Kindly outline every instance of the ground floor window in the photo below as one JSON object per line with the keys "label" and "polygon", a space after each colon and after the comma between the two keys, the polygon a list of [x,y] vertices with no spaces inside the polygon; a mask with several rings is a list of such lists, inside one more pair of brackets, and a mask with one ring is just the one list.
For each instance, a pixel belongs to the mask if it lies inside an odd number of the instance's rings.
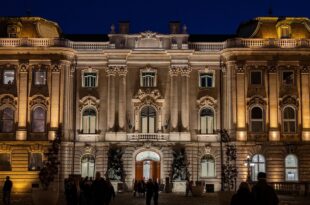
{"label": "ground floor window", "polygon": [[39,171],[43,166],[42,153],[30,153],[29,158],[29,168],[28,166],[29,171]]}
{"label": "ground floor window", "polygon": [[201,162],[201,177],[215,177],[215,161],[213,157],[214,156],[208,155],[206,155],[202,157]]}
{"label": "ground floor window", "polygon": [[265,158],[264,156],[260,154],[257,154],[252,157],[252,165],[253,163],[252,169],[251,176],[252,174],[252,179],[253,181],[257,181],[257,176],[259,172],[266,172],[266,165]]}
{"label": "ground floor window", "polygon": [[11,155],[8,153],[0,153],[0,171],[11,171]]}
{"label": "ground floor window", "polygon": [[84,155],[81,159],[81,175],[83,178],[86,177],[94,177],[95,169],[95,158],[91,155]]}
{"label": "ground floor window", "polygon": [[298,161],[296,156],[291,154],[285,158],[285,169],[286,181],[298,181]]}

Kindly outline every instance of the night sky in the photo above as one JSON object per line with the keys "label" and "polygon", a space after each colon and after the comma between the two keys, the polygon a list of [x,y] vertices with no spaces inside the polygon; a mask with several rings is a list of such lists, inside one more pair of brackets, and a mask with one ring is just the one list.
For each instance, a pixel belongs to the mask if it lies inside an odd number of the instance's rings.
{"label": "night sky", "polygon": [[[168,22],[172,20],[178,20],[187,25],[189,33],[196,34],[233,34],[240,23],[258,16],[268,16],[269,0],[186,0],[124,0],[122,1],[112,0],[31,0],[1,0],[0,11],[0,16],[23,16],[27,15],[27,10],[31,10],[31,16],[40,16],[58,22],[65,34],[100,34],[109,33],[111,23],[117,24],[121,20],[129,20],[131,23],[130,32],[135,33],[150,30],[162,33],[168,33]],[[310,17],[310,0],[272,0],[273,16],[299,16]]]}

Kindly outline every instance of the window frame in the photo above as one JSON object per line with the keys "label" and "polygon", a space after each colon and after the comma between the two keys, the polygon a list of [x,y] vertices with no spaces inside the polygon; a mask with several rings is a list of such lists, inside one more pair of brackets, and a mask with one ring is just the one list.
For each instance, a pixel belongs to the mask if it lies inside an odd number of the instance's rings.
{"label": "window frame", "polygon": [[[254,154],[251,159],[251,162],[253,165],[251,168],[251,177],[252,181],[258,181],[257,176],[258,173],[260,172],[266,172],[266,159],[264,155],[260,154]],[[254,159],[255,156],[258,156],[258,162],[255,162]],[[264,169],[263,171],[261,169],[260,171],[260,166],[263,165]],[[258,171],[257,169],[258,172],[256,174],[256,166],[255,165],[257,165],[258,169],[257,167]],[[261,162],[261,156],[263,160]]]}
{"label": "window frame", "polygon": [[[263,71],[261,70],[250,70],[250,85],[253,86],[262,86],[263,84]],[[252,73],[254,73],[255,72],[260,73],[260,83],[258,84],[254,84],[252,80]]]}
{"label": "window frame", "polygon": [[[204,135],[210,134],[214,134],[214,131],[216,127],[216,118],[215,120],[216,113],[214,108],[209,106],[205,106],[207,107],[202,107],[199,111],[198,115],[199,121],[199,130],[200,134],[206,134]],[[205,110],[208,109],[212,111],[213,115],[213,130],[210,132],[209,133],[207,127],[206,129],[206,133],[203,133],[202,130],[202,116],[201,114],[203,110]]]}
{"label": "window frame", "polygon": [[[250,128],[250,132],[255,133],[261,133],[265,131],[265,112],[264,108],[260,105],[256,105],[258,104],[251,106],[249,110],[249,118],[250,124],[249,122]],[[262,119],[260,120],[256,119],[252,119],[252,110],[255,108],[259,108],[261,110],[262,114]],[[261,126],[262,130],[260,131],[253,131],[253,125],[252,123],[255,122],[262,122],[262,128]]]}
{"label": "window frame", "polygon": [[28,166],[28,171],[40,171],[40,170],[42,167],[40,167],[40,169],[37,168],[33,170],[33,169],[30,168],[31,164],[31,158],[33,155],[34,154],[40,154],[41,156],[41,163],[43,167],[44,158],[43,153],[41,152],[31,152],[29,153]]}
{"label": "window frame", "polygon": [[[88,175],[90,170],[89,169],[90,159],[93,159],[94,163],[93,161],[94,168],[93,166],[94,170],[93,171],[93,176],[88,176],[90,179],[90,177],[94,178],[95,177],[96,169],[96,159],[94,155],[90,154],[83,154],[80,159],[80,163],[81,171],[80,171],[82,178],[83,176],[83,159],[85,159],[86,158],[88,159],[87,162],[84,163],[87,163],[87,173]],[[91,158],[87,158],[88,156]]]}
{"label": "window frame", "polygon": [[[281,73],[281,84],[285,86],[294,86],[295,84],[295,80],[296,76],[295,75],[295,71],[293,70],[282,70]],[[293,74],[293,79],[291,84],[289,84],[285,83],[284,77],[284,73],[287,72],[292,72]]]}
{"label": "window frame", "polygon": [[[291,105],[287,105],[283,107],[282,112],[282,132],[285,134],[296,134],[298,131],[297,119],[298,121],[297,113],[298,115],[297,111],[297,108]],[[293,109],[294,113],[294,118],[295,116],[294,120],[290,119],[284,119],[285,115],[284,113],[287,108],[289,108]],[[290,126],[288,127],[289,129],[288,129],[289,131],[286,132],[285,130],[285,126],[286,122],[291,123],[289,122],[294,122],[294,126],[295,128],[294,132],[292,132],[289,130],[290,129]]]}
{"label": "window frame", "polygon": [[[203,178],[215,178],[217,174],[216,173],[216,161],[214,156],[210,154],[206,154],[202,156],[200,160],[200,177]],[[202,164],[203,162],[202,161],[206,158],[208,157],[212,158],[213,162],[213,171],[214,175],[213,176],[206,174],[207,175],[203,175]],[[209,164],[208,165],[209,167]]]}
{"label": "window frame", "polygon": [[[33,69],[32,74],[33,72],[32,77],[33,77],[32,82],[34,86],[46,86],[47,84],[48,72],[46,68],[41,68],[37,69]],[[40,73],[38,72],[43,72],[45,76],[44,83],[37,83],[36,78],[37,73]]]}
{"label": "window frame", "polygon": [[[290,182],[298,182],[299,180],[299,166],[298,157],[294,154],[289,154],[285,157],[284,161],[285,175],[285,181]],[[296,167],[293,167],[287,166],[287,158],[291,156],[293,156],[296,161]],[[288,173],[287,171],[289,170],[295,170],[297,175],[297,179],[291,180],[288,179]]]}
{"label": "window frame", "polygon": [[[96,107],[91,106],[88,106],[84,107],[81,111],[81,133],[84,134],[95,134],[97,133],[98,125],[98,109],[97,111]],[[93,110],[95,113],[95,123],[94,121],[95,130],[94,132],[90,132],[91,128],[90,124],[91,126],[90,118],[89,116],[93,116],[92,115],[88,115],[88,127],[88,132],[84,131],[84,112],[87,110]]]}
{"label": "window frame", "polygon": [[[199,71],[198,74],[198,84],[199,88],[204,89],[214,88],[215,86],[215,72],[213,71]],[[212,74],[212,84],[211,86],[207,86],[207,84],[206,82],[206,86],[202,86],[201,80],[202,81],[201,75],[203,75],[204,74]]]}
{"label": "window frame", "polygon": [[[156,133],[157,131],[157,116],[158,118],[157,113],[158,115],[156,108],[154,106],[150,105],[145,105],[147,106],[143,106],[140,110],[140,127],[141,133],[146,133],[144,134],[152,133]],[[153,116],[148,115],[146,116],[142,116],[142,112],[144,108],[148,108],[147,113],[149,114],[150,112],[150,108],[154,110],[155,114],[154,119],[154,132],[150,132],[151,125],[150,118]],[[145,117],[147,120],[146,125],[147,127],[147,131],[145,132],[143,132],[143,117]]]}
{"label": "window frame", "polygon": [[[99,79],[99,74],[98,70],[91,69],[89,70],[82,70],[81,74],[82,82],[82,87],[85,88],[97,88],[98,86],[98,81],[99,83],[98,77]],[[86,83],[85,74],[90,74],[92,73],[96,74],[95,85],[96,86],[86,86],[85,83]]]}
{"label": "window frame", "polygon": [[5,172],[12,171],[12,156],[11,152],[0,152],[0,156],[1,154],[5,154],[9,155],[9,169],[8,170],[4,170],[0,169],[0,172]]}
{"label": "window frame", "polygon": [[[2,79],[2,84],[5,85],[14,85],[16,82],[16,73],[15,69],[4,69],[2,75],[3,76]],[[13,81],[10,83],[5,83],[5,73],[9,71],[13,71],[14,75],[13,73]]]}
{"label": "window frame", "polygon": [[[14,133],[15,131],[15,113],[16,115],[15,111],[17,111],[11,107],[4,107],[4,108],[0,110],[0,133]],[[4,120],[9,121],[9,120],[12,121],[12,130],[9,132],[4,132],[2,126],[3,128],[3,122]],[[5,109],[10,109],[13,113],[13,118],[11,119],[3,119],[3,114],[4,110],[7,110]]]}
{"label": "window frame", "polygon": [[[157,70],[155,69],[141,69],[140,72],[140,87],[147,88],[152,88],[157,87]],[[146,85],[144,84],[145,80],[144,82],[144,78],[143,74],[145,73],[152,73],[154,74],[153,78],[154,78],[152,82],[153,82],[153,85]]]}
{"label": "window frame", "polygon": [[[31,132],[36,133],[46,133],[47,129],[47,111],[45,107],[41,106],[36,106],[32,108],[31,111]],[[44,112],[44,131],[41,132],[40,130],[40,132],[36,131],[34,131],[34,112],[36,109],[40,109],[39,108],[43,110]]]}

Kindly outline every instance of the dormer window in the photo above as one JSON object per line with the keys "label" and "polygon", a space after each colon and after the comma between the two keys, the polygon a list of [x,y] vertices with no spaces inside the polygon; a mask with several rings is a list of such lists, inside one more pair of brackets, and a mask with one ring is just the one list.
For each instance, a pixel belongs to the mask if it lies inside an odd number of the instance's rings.
{"label": "dormer window", "polygon": [[142,69],[140,72],[140,86],[143,87],[156,87],[157,85],[157,71],[155,69],[147,68],[146,69]]}
{"label": "dormer window", "polygon": [[288,26],[281,26],[280,29],[280,37],[283,38],[290,38],[290,27]]}

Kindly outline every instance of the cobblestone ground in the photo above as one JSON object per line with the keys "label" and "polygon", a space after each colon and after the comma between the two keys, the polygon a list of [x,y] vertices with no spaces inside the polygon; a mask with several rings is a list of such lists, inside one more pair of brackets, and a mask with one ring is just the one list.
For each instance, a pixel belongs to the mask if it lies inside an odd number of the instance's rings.
{"label": "cobblestone ground", "polygon": [[[181,194],[171,194],[161,193],[159,197],[159,205],[214,205],[218,205],[217,201],[218,201],[216,193],[205,194],[201,197],[186,197]],[[131,193],[119,193],[111,204],[112,205],[145,205],[145,198],[134,198]],[[284,196],[280,196],[281,205],[310,205],[310,197],[300,197]],[[31,194],[12,194],[12,201],[11,205],[33,205],[32,202]],[[62,197],[61,195],[60,200],[58,205],[66,205],[63,195]],[[1,199],[0,205],[2,205],[2,201]],[[0,196],[1,198],[2,200],[2,196]]]}

